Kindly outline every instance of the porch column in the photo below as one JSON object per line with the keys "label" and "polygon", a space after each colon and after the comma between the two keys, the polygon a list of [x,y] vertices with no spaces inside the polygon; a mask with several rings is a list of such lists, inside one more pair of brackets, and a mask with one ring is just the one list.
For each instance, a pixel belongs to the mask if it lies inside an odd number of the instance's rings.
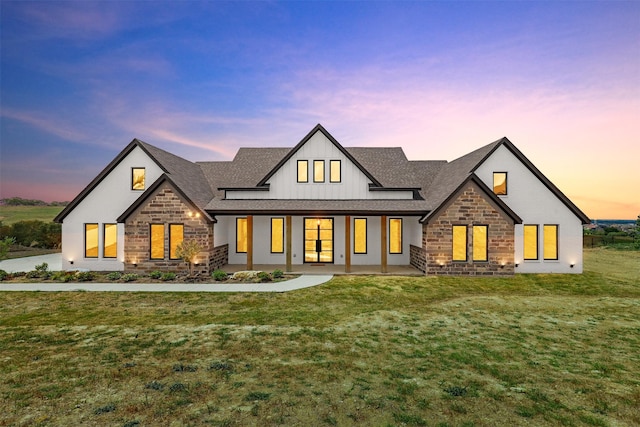
{"label": "porch column", "polygon": [[253,216],[248,214],[247,219],[247,257],[246,255],[247,263],[247,270],[253,270]]}
{"label": "porch column", "polygon": [[286,271],[291,273],[292,269],[292,216],[288,215],[285,220],[286,251]]}
{"label": "porch column", "polygon": [[351,234],[350,230],[351,222],[351,218],[348,214],[345,218],[345,273],[351,273],[351,251],[350,236]]}
{"label": "porch column", "polygon": [[381,219],[381,273],[387,273],[387,216],[382,214]]}

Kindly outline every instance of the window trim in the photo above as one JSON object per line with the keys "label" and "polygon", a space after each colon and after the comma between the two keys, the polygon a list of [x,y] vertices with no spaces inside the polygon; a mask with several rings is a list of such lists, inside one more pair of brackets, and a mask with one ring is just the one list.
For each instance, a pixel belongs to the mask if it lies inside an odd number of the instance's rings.
{"label": "window trim", "polygon": [[[457,263],[464,263],[468,262],[469,257],[468,252],[468,225],[464,224],[453,224],[452,227],[452,235],[451,233],[452,238],[451,243],[452,241],[452,249],[451,256],[452,262]],[[458,228],[464,228],[464,242],[462,246],[464,247],[464,259],[455,259],[456,247],[455,235],[456,236],[455,230]]]}
{"label": "window trim", "polygon": [[[523,260],[528,261],[535,261],[539,260],[539,224],[523,224]],[[526,235],[525,231],[527,227],[535,227],[535,240],[536,258],[526,258]]]}
{"label": "window trim", "polygon": [[[360,255],[368,253],[368,227],[367,218],[360,217],[358,218],[354,218],[353,229],[353,254],[357,254]],[[356,250],[356,225],[358,220],[364,220],[364,252]]]}
{"label": "window trim", "polygon": [[[559,261],[559,224],[543,224],[543,260],[550,261]],[[555,258],[546,258],[546,233],[545,231],[546,227],[555,227]]]}
{"label": "window trim", "polygon": [[[84,258],[92,259],[96,259],[99,258],[100,252],[99,225],[99,223],[84,223],[84,250],[83,255],[84,253]],[[96,252],[97,252],[95,256],[88,256],[87,253],[87,226],[89,226],[90,225],[95,225],[96,239]]]}
{"label": "window trim", "polygon": [[[485,263],[489,261],[488,252],[489,254],[489,226],[486,224],[472,224],[472,262]],[[485,228],[484,241],[484,259],[476,259],[476,236],[475,232],[476,228]]]}
{"label": "window trim", "polygon": [[[149,223],[149,260],[164,260],[165,258],[166,246],[165,242],[166,236],[166,228],[164,223]],[[162,257],[153,257],[153,230],[154,226],[158,227],[162,227]]]}
{"label": "window trim", "polygon": [[[316,183],[323,183],[326,181],[325,172],[325,160],[323,159],[316,159],[318,160],[313,160],[313,182]],[[320,180],[316,180],[316,163],[321,163],[322,165],[322,179]]]}
{"label": "window trim", "polygon": [[247,251],[248,247],[248,241],[244,241],[245,250],[240,252],[238,242],[239,244],[239,232],[238,234],[239,227],[239,222],[244,220],[245,224],[245,239],[247,239],[247,232],[248,222],[247,224],[248,218],[246,217],[236,217],[235,242],[235,252],[239,254],[245,254],[249,251]]}
{"label": "window trim", "polygon": [[[104,223],[103,226],[103,235],[102,250],[103,258],[110,259],[116,259],[117,257],[117,246],[118,238],[117,240],[118,234],[117,223]],[[115,226],[115,245],[116,249],[115,254],[114,256],[106,256],[107,250],[106,244],[107,240],[107,226]]]}
{"label": "window trim", "polygon": [[[389,218],[388,227],[388,253],[394,255],[403,254],[403,218],[402,218],[396,217],[398,218]],[[399,220],[400,228],[399,237],[400,247],[400,251],[398,252],[392,252],[391,249],[391,221],[393,220]]]}
{"label": "window trim", "polygon": [[173,240],[173,236],[172,227],[177,226],[181,226],[182,228],[182,239],[181,243],[184,242],[184,228],[185,228],[183,223],[170,223],[168,229],[169,227],[169,259],[172,260],[178,260],[182,259],[179,257],[173,257],[172,254]]}
{"label": "window trim", "polygon": [[[144,167],[132,167],[131,170],[131,190],[134,191],[144,191],[146,188],[146,168]],[[138,188],[134,188],[135,171],[137,170],[142,170],[143,172],[143,183],[142,188],[136,189]]]}
{"label": "window trim", "polygon": [[[285,228],[284,217],[271,217],[270,226],[270,253],[275,254],[279,254],[284,253],[285,239]],[[277,251],[274,251],[274,244],[273,246],[274,240],[273,241],[274,233],[274,220],[280,220],[282,223],[281,228],[282,232],[281,241],[280,239],[281,246],[281,250]]]}
{"label": "window trim", "polygon": [[[296,169],[297,175],[297,182],[300,183],[308,183],[309,181],[309,161],[307,160],[297,160],[297,171]],[[300,166],[301,164],[305,164],[306,172],[305,176],[305,180],[300,180]]]}
{"label": "window trim", "polygon": [[[329,182],[332,183],[341,183],[341,160],[337,159],[338,160],[333,159],[335,160],[329,160]],[[337,180],[332,180],[333,176],[332,171],[333,173],[333,169],[332,165],[336,164],[337,162],[338,167],[338,171],[339,179]]]}
{"label": "window trim", "polygon": [[[504,171],[494,171],[493,174],[493,185],[492,189],[494,193],[495,194],[499,196],[505,196],[509,194],[508,191],[508,172]],[[504,193],[497,193],[495,190],[495,186],[496,188],[495,182],[496,174],[504,174],[505,178],[504,179],[504,184],[505,188]]]}

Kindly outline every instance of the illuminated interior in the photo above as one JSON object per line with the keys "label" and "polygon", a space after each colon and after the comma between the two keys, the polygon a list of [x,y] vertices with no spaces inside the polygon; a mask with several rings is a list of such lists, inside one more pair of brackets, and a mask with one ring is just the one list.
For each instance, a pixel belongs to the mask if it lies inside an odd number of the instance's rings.
{"label": "illuminated interior", "polygon": [[538,225],[524,225],[523,229],[524,231],[524,260],[534,260],[538,259]]}
{"label": "illuminated interior", "polygon": [[467,225],[453,225],[453,231],[452,242],[453,246],[452,257],[453,261],[467,261]]}
{"label": "illuminated interior", "polygon": [[313,263],[316,262],[325,262],[329,263],[333,262],[333,218],[305,218],[304,222],[305,230],[304,234],[305,244],[305,262]]}
{"label": "illuminated interior", "polygon": [[164,240],[165,229],[164,224],[151,224],[151,237],[150,242],[151,250],[150,259],[164,259],[165,239]]}
{"label": "illuminated interior", "polygon": [[284,218],[271,218],[271,253],[284,253]]}
{"label": "illuminated interior", "polygon": [[98,223],[90,223],[85,225],[85,257],[90,258],[98,258],[98,244],[99,238]]}
{"label": "illuminated interior", "polygon": [[391,218],[389,221],[389,253],[394,254],[398,254],[402,253],[402,218]]}
{"label": "illuminated interior", "polygon": [[354,221],[354,253],[359,254],[363,254],[367,253],[367,218],[355,218]]}
{"label": "illuminated interior", "polygon": [[335,183],[341,182],[341,161],[339,160],[331,160],[330,163],[330,182]]}
{"label": "illuminated interior", "polygon": [[184,234],[184,228],[183,224],[170,224],[169,228],[170,254],[170,259],[177,259],[176,250],[178,246],[183,242]]}
{"label": "illuminated interior", "polygon": [[117,258],[117,224],[104,224],[104,240],[103,257],[108,258]]}
{"label": "illuminated interior", "polygon": [[488,226],[484,225],[474,225],[473,228],[473,242],[473,261],[487,261],[488,257],[487,238]]}
{"label": "illuminated interior", "polygon": [[324,172],[324,160],[315,160],[313,161],[314,173],[314,182],[323,182],[325,181]]}
{"label": "illuminated interior", "polygon": [[507,172],[493,172],[493,190],[496,195],[507,195]]}
{"label": "illuminated interior", "polygon": [[132,189],[135,190],[144,190],[145,188],[145,168],[133,168],[132,171]]}
{"label": "illuminated interior", "polygon": [[236,253],[247,253],[247,218],[236,218]]}
{"label": "illuminated interior", "polygon": [[299,182],[303,183],[308,182],[308,161],[306,160],[298,160],[297,163],[297,182]]}
{"label": "illuminated interior", "polygon": [[558,260],[558,225],[544,225],[543,228],[543,255],[545,260]]}

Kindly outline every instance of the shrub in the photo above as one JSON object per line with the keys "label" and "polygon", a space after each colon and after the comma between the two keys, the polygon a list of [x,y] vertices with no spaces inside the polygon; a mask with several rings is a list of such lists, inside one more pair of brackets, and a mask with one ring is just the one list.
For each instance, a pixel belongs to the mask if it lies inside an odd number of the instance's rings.
{"label": "shrub", "polygon": [[164,388],[164,384],[163,384],[155,380],[150,382],[145,385],[145,389],[150,389],[158,391],[162,391]]}
{"label": "shrub", "polygon": [[88,271],[79,271],[75,273],[75,279],[80,282],[83,282],[90,281],[94,280],[95,276],[92,272]]}
{"label": "shrub", "polygon": [[212,277],[217,281],[222,281],[226,280],[228,276],[227,273],[219,269],[217,269],[212,273]]}
{"label": "shrub", "polygon": [[44,263],[35,266],[35,271],[39,272],[39,273],[43,274],[48,272],[48,265],[46,262],[42,262]]}
{"label": "shrub", "polygon": [[122,276],[122,280],[126,282],[136,281],[139,277],[138,274],[132,273],[127,273]]}
{"label": "shrub", "polygon": [[161,275],[161,280],[166,281],[171,281],[175,279],[176,278],[176,274],[171,272],[166,272]]}
{"label": "shrub", "polygon": [[2,281],[6,279],[9,275],[5,270],[1,270],[0,268],[0,281]]}
{"label": "shrub", "polygon": [[279,269],[277,269],[273,271],[272,276],[274,279],[278,279],[283,277],[284,275],[283,271]]}
{"label": "shrub", "polygon": [[272,280],[270,275],[266,272],[259,272],[257,275],[259,282],[269,282]]}
{"label": "shrub", "polygon": [[107,273],[106,278],[111,281],[116,281],[121,279],[122,275],[122,273],[116,271],[116,272]]}
{"label": "shrub", "polygon": [[150,278],[155,279],[160,279],[162,277],[163,273],[160,271],[156,271],[158,270],[151,272],[149,275]]}

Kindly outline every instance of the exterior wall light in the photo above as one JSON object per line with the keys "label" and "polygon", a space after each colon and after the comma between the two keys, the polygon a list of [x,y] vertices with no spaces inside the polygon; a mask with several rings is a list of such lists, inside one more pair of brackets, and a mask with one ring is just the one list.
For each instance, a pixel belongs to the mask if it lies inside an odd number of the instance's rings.
{"label": "exterior wall light", "polygon": [[570,266],[570,268],[574,268],[575,263],[571,263]]}
{"label": "exterior wall light", "polygon": [[74,261],[70,259],[69,262],[70,265],[74,265]]}
{"label": "exterior wall light", "polygon": [[514,264],[516,268],[520,265],[517,263]]}

